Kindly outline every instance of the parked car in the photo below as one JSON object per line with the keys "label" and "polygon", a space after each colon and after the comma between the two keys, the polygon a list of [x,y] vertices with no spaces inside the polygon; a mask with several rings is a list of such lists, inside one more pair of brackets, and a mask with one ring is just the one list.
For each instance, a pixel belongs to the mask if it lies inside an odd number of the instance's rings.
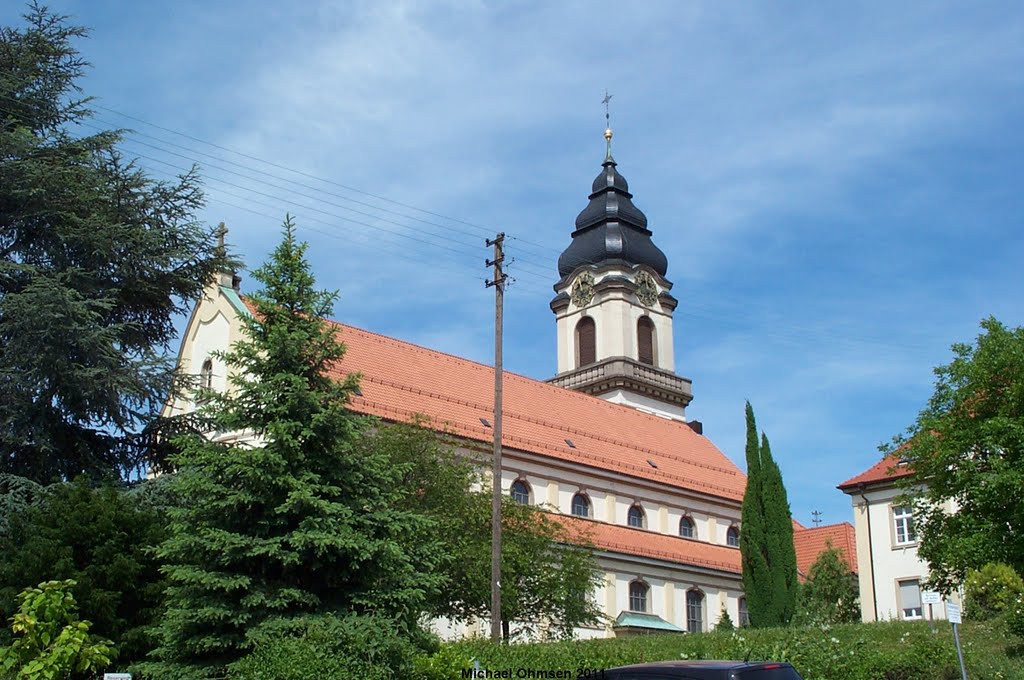
{"label": "parked car", "polygon": [[731,661],[668,661],[633,665],[606,670],[601,677],[607,680],[803,680],[798,672],[788,663]]}

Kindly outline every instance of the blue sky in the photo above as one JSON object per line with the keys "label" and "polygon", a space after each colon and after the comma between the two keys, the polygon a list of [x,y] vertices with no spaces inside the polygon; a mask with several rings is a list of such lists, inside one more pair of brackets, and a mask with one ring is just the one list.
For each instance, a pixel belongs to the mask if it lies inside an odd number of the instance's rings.
{"label": "blue sky", "polygon": [[[94,65],[82,87],[98,98],[97,125],[134,128],[122,147],[158,178],[198,162],[210,200],[203,219],[228,222],[231,242],[249,265],[261,262],[276,241],[285,211],[296,215],[320,282],[341,292],[335,316],[340,320],[485,362],[492,361],[493,291],[484,289],[485,236],[505,230],[516,283],[506,293],[506,368],[543,380],[555,373],[554,320],[549,308],[556,265],[604,155],[602,91],[611,90],[615,157],[668,260],[678,306],[675,319],[677,371],[693,379],[695,399],[688,412],[727,455],[742,465],[744,399],[749,399],[782,467],[795,517],[808,525],[816,508],[827,523],[852,519],[848,499],[833,487],[878,460],[878,445],[910,424],[931,393],[933,367],[950,359],[949,344],[976,337],[979,319],[991,314],[1013,327],[1022,324],[1021,265],[1024,260],[1024,7],[1018,3],[829,3],[609,2],[300,2],[148,2],[61,0],[49,4],[93,30],[80,49]],[[0,24],[12,25],[22,9],[13,1],[0,7]],[[196,140],[247,154],[235,155]]]}

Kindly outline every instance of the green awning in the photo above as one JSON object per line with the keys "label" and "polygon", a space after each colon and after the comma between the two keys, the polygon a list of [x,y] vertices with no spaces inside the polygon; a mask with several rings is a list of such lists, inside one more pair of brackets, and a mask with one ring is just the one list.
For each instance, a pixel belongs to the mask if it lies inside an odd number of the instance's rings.
{"label": "green awning", "polygon": [[684,630],[656,615],[651,614],[627,611],[622,611],[617,618],[612,627],[618,629],[622,628],[652,630],[670,632],[685,632]]}

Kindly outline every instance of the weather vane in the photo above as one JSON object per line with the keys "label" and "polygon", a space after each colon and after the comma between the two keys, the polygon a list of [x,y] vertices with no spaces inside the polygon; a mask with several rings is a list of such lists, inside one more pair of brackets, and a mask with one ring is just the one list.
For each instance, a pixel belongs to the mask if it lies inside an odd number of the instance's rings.
{"label": "weather vane", "polygon": [[605,107],[606,123],[606,129],[604,134],[607,144],[607,158],[611,159],[611,141],[613,134],[610,125],[610,118],[609,105],[610,101],[614,95],[608,93],[607,89],[605,89],[605,95],[602,101]]}

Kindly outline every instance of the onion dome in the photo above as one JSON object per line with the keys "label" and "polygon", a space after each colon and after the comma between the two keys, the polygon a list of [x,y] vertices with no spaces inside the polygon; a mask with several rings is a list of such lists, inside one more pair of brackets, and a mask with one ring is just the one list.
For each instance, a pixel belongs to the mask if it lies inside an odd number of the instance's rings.
{"label": "onion dome", "polygon": [[667,257],[651,240],[651,233],[647,228],[647,218],[633,203],[626,179],[619,173],[610,149],[611,129],[605,133],[608,144],[608,152],[601,172],[594,180],[588,204],[577,217],[571,243],[559,257],[558,266],[560,276],[564,278],[581,265],[597,265],[611,260],[624,262],[633,265],[647,265],[664,278],[667,271]]}

